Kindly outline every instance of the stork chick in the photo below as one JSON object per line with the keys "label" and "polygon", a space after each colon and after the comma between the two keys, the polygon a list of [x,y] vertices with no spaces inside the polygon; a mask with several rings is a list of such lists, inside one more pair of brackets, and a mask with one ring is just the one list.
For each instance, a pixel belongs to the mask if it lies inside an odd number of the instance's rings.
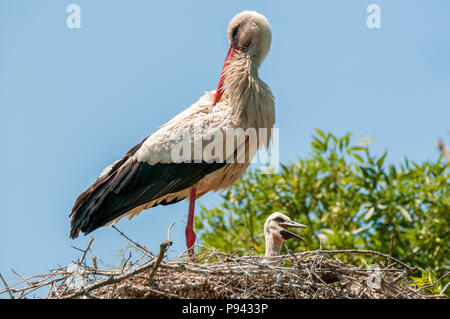
{"label": "stork chick", "polygon": [[302,237],[288,230],[290,228],[307,228],[307,226],[293,221],[287,216],[279,212],[275,212],[268,217],[264,225],[264,231],[266,247],[264,263],[272,263],[277,264],[279,260],[271,260],[270,256],[271,257],[280,255],[281,247],[284,241],[293,238],[304,240]]}

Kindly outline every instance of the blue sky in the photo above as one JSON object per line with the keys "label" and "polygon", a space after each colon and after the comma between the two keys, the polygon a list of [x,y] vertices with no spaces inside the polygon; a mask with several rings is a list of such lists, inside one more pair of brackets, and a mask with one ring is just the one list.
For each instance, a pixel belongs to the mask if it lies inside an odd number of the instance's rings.
{"label": "blue sky", "polygon": [[[80,0],[62,1],[0,0],[0,119],[2,176],[0,183],[2,206],[0,216],[0,271],[9,282],[16,281],[9,268],[28,276],[75,260],[80,254],[69,246],[86,247],[89,237],[81,237],[74,241],[69,239],[69,213],[78,194],[91,184],[103,169],[154,130],[194,102],[206,91],[216,88],[228,45],[225,30],[230,19],[238,12],[248,9],[264,13],[272,26],[273,37],[271,50],[261,68],[260,76],[271,87],[276,99],[277,118],[276,125],[280,130],[280,160],[286,162],[307,154],[315,127],[341,135],[351,131],[357,136],[374,137],[373,151],[379,154],[388,149],[388,162],[399,163],[405,156],[417,162],[437,158],[436,140],[441,137],[449,144],[450,96],[450,2],[445,0],[349,1],[321,0],[287,1],[133,1]],[[168,226],[174,221],[172,255],[176,255],[185,249],[184,232],[188,203],[184,202],[146,211],[131,221],[123,220],[117,226],[131,237],[155,251],[166,236]],[[128,244],[114,229],[104,227],[94,232],[96,255],[115,262],[114,254]],[[367,7],[371,2],[381,6],[381,29],[370,29],[366,27]],[[81,29],[67,29],[67,5],[75,3],[81,7]],[[198,205],[212,206],[221,202],[217,193],[200,198]]]}

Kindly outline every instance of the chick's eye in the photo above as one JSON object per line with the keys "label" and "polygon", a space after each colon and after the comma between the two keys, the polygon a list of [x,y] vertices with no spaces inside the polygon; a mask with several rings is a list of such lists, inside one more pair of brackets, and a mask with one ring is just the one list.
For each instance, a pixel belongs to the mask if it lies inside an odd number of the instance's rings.
{"label": "chick's eye", "polygon": [[239,25],[235,27],[232,32],[232,38],[235,39],[237,35],[240,25]]}
{"label": "chick's eye", "polygon": [[284,219],[282,217],[278,217],[274,219],[276,222],[280,222],[278,223],[284,222]]}

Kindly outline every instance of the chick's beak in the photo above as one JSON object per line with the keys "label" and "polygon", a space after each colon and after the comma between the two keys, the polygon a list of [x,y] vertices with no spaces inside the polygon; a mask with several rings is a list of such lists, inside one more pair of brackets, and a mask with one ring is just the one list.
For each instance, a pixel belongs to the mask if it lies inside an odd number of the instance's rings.
{"label": "chick's beak", "polygon": [[284,240],[287,240],[293,238],[304,240],[304,238],[288,230],[288,228],[292,227],[293,228],[306,228],[308,227],[304,225],[293,221],[288,221],[290,222],[285,222],[280,224],[280,226],[284,228],[281,232],[280,232]]}
{"label": "chick's beak", "polygon": [[293,221],[288,221],[290,222],[285,222],[280,224],[281,227],[282,225],[282,227],[287,229],[288,228],[292,227],[293,228],[306,228],[308,227],[304,225]]}

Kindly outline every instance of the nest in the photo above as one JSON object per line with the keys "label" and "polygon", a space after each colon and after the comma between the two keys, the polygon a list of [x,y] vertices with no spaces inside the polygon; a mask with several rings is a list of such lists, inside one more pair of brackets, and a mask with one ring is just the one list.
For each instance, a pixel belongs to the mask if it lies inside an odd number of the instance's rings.
{"label": "nest", "polygon": [[[93,237],[81,259],[72,265],[56,269],[47,274],[24,278],[18,283],[4,288],[0,293],[9,293],[11,298],[24,298],[36,289],[48,287],[47,299],[93,298],[123,299],[134,298],[205,298],[209,299],[226,298],[355,298],[446,298],[446,295],[432,295],[424,291],[426,287],[418,288],[411,285],[409,277],[416,269],[388,255],[379,252],[366,250],[320,250],[297,253],[274,257],[270,260],[260,256],[238,256],[217,251],[201,246],[195,248],[201,252],[195,255],[195,262],[191,262],[186,253],[172,259],[164,259],[166,253],[171,244],[170,240],[161,243],[159,255],[154,255],[142,246],[132,241],[142,252],[140,258],[118,270],[98,270],[95,260],[92,266],[86,265],[85,258],[92,242]],[[335,257],[344,254],[369,254],[381,260],[378,266],[372,268],[365,265],[357,266],[346,264]]]}
{"label": "nest", "polygon": [[91,292],[98,298],[205,298],[209,299],[224,298],[365,298],[428,298],[426,294],[414,289],[406,279],[406,272],[395,268],[385,268],[377,270],[364,269],[353,266],[345,265],[342,261],[311,252],[311,256],[294,256],[288,260],[291,266],[287,267],[268,265],[262,262],[260,257],[235,257],[225,254],[221,254],[221,260],[213,263],[194,263],[183,261],[170,261],[160,265],[157,273],[152,277],[152,269],[116,284],[103,287]]}

